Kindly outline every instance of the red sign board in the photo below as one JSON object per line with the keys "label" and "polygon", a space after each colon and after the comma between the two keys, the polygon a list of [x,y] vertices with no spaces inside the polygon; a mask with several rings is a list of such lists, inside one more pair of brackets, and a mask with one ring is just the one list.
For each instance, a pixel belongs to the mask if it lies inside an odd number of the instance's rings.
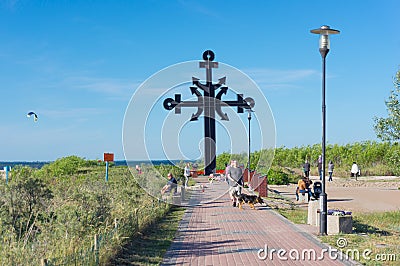
{"label": "red sign board", "polygon": [[104,153],[104,161],[106,161],[110,162],[114,161],[114,154],[112,153]]}

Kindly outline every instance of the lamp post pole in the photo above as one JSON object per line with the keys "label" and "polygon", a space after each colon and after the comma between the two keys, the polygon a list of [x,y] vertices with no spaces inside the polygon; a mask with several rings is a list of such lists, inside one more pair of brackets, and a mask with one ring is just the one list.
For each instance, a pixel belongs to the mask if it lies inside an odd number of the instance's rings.
{"label": "lamp post pole", "polygon": [[250,163],[251,147],[251,135],[250,122],[252,117],[251,112],[254,112],[250,109],[246,110],[248,111],[248,175],[250,179]]}
{"label": "lamp post pole", "polygon": [[327,235],[327,196],[325,187],[326,183],[325,177],[326,149],[326,106],[325,102],[326,80],[326,57],[330,49],[329,34],[339,34],[340,31],[332,29],[328,26],[325,25],[318,29],[311,30],[311,33],[318,34],[320,35],[319,49],[322,59],[322,192],[320,196],[321,200],[320,225],[320,235]]}
{"label": "lamp post pole", "polygon": [[326,81],[326,56],[330,49],[320,49],[320,53],[322,57],[322,115],[322,179],[323,184],[322,188],[321,199],[322,208],[320,218],[320,235],[327,235],[327,201],[326,186],[325,188],[326,182],[325,176],[326,150],[326,105],[325,101]]}

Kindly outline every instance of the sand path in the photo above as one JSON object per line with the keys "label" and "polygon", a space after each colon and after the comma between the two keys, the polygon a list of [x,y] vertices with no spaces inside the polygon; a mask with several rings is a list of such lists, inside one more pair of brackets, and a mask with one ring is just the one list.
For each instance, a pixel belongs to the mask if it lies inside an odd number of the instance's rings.
{"label": "sand path", "polygon": [[[353,179],[343,178],[333,178],[333,182],[326,182],[326,190],[328,197],[328,209],[333,209],[337,208],[355,212],[378,212],[400,210],[400,178],[396,177],[360,177],[357,181]],[[304,203],[299,203],[295,201],[295,184],[291,184],[287,186],[283,186],[269,185],[269,188],[278,191],[283,195],[290,198],[299,205],[306,206]],[[310,177],[314,181],[318,181],[318,177]]]}

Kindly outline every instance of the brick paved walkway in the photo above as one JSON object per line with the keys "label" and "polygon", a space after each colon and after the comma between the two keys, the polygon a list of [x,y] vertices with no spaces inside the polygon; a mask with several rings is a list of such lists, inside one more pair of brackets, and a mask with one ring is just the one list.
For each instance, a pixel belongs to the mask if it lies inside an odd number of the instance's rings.
{"label": "brick paved walkway", "polygon": [[[189,204],[195,206],[187,209],[181,222],[175,240],[165,255],[162,265],[290,265],[354,265],[344,259],[340,260],[343,255],[334,252],[330,257],[329,252],[329,247],[319,242],[315,237],[299,227],[293,224],[266,206],[256,205],[256,210],[251,210],[247,204],[244,210],[232,207],[227,191],[228,187],[225,182],[217,182],[211,185],[206,185],[203,193],[201,189],[193,192]],[[323,249],[328,249],[324,254]],[[334,260],[335,256],[339,259]],[[277,252],[282,249],[281,253]]]}

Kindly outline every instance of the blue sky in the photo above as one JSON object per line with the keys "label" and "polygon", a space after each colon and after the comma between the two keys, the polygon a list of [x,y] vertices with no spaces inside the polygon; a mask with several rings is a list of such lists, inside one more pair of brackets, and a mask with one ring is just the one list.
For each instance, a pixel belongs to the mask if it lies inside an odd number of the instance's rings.
{"label": "blue sky", "polygon": [[[54,160],[71,154],[91,159],[102,158],[103,152],[114,152],[116,159],[124,159],[122,139],[125,113],[132,97],[140,85],[160,70],[178,63],[201,59],[202,53],[209,48],[215,52],[217,61],[241,70],[255,81],[267,100],[274,117],[276,129],[276,145],[290,147],[319,143],[321,139],[321,59],[318,49],[318,36],[311,34],[310,30],[326,24],[341,31],[340,35],[331,36],[331,50],[327,58],[327,142],[342,144],[377,139],[373,130],[373,116],[387,116],[384,102],[393,86],[392,78],[400,66],[399,1],[271,1],[49,1],[1,0],[0,5],[0,84],[1,90],[0,161],[26,160],[31,161]],[[190,124],[185,130],[192,132],[192,138],[182,136],[181,146],[198,148],[203,124]],[[165,155],[157,150],[158,141],[149,140],[145,148],[154,149],[151,158],[160,159]],[[153,109],[161,123],[169,112],[160,107]],[[30,111],[35,111],[39,117],[37,124],[25,116]],[[218,151],[230,150],[228,146],[218,146]],[[187,152],[186,157],[198,157],[197,153]],[[237,90],[246,94],[246,87]],[[143,125],[137,125],[139,131],[143,131]],[[255,113],[260,114],[265,110],[258,109]],[[217,72],[214,81],[220,77]]]}

